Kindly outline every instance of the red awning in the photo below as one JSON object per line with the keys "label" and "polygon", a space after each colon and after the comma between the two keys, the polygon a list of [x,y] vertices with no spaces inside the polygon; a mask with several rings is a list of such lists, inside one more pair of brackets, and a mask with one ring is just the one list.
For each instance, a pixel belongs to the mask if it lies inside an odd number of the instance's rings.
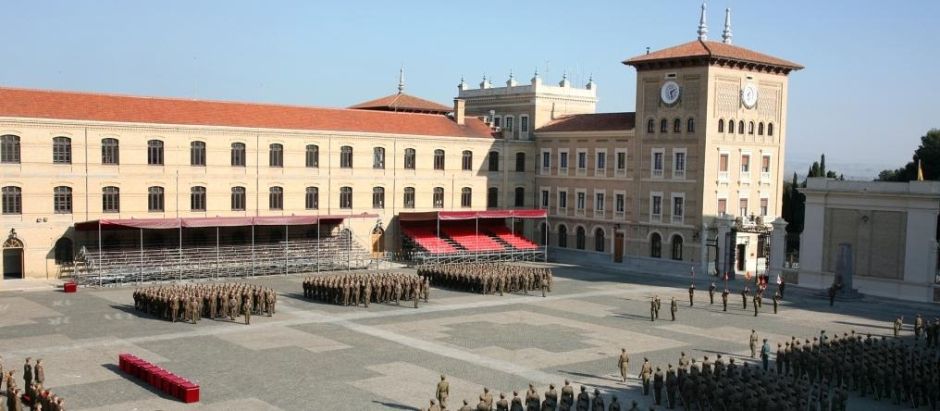
{"label": "red awning", "polygon": [[75,225],[76,230],[97,230],[99,226],[103,228],[167,229],[192,228],[217,227],[253,226],[313,225],[323,221],[341,221],[347,218],[377,218],[378,214],[359,214],[357,215],[329,215],[266,217],[225,217],[191,218],[145,219],[104,219],[82,222]]}
{"label": "red awning", "polygon": [[535,210],[499,210],[477,211],[454,211],[403,213],[399,214],[400,221],[404,222],[415,221],[454,220],[491,219],[502,219],[509,218],[528,219],[545,218],[547,215],[547,210],[541,209]]}

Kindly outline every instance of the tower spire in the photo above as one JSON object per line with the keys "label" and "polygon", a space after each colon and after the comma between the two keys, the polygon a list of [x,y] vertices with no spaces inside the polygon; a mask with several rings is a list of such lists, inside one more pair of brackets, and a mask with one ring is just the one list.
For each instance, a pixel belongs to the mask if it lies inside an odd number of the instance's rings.
{"label": "tower spire", "polygon": [[703,2],[701,6],[701,12],[700,23],[698,27],[698,39],[701,41],[706,41],[708,32],[706,18],[706,3]]}
{"label": "tower spire", "polygon": [[405,85],[404,80],[404,74],[403,67],[401,67],[400,70],[399,80],[398,87],[398,93],[401,94],[403,93]]}
{"label": "tower spire", "polygon": [[722,35],[723,43],[727,44],[731,44],[732,42],[731,15],[731,9],[726,7],[725,23],[725,27]]}

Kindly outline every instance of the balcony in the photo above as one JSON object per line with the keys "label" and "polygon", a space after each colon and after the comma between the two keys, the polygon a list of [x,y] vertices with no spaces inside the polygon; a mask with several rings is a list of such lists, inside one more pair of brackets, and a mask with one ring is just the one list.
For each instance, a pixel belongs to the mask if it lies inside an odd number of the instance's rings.
{"label": "balcony", "polygon": [[684,215],[673,215],[671,219],[672,220],[672,224],[683,224],[684,222]]}
{"label": "balcony", "polygon": [[770,172],[764,172],[762,171],[760,175],[760,182],[763,184],[770,184],[771,182]]}
{"label": "balcony", "polygon": [[718,174],[718,181],[720,182],[727,183],[729,179],[729,173],[726,171],[719,171]]}
{"label": "balcony", "polygon": [[616,169],[615,175],[617,176],[615,177],[626,177],[626,169]]}
{"label": "balcony", "polygon": [[662,222],[662,215],[660,214],[651,214],[650,219],[651,222]]}
{"label": "balcony", "polygon": [[568,168],[566,167],[559,167],[558,171],[559,175],[563,176],[567,176],[568,174]]}
{"label": "balcony", "polygon": [[684,181],[686,173],[685,170],[674,170],[673,173],[673,179],[683,179]]}
{"label": "balcony", "polygon": [[581,208],[579,209],[577,209],[575,213],[576,216],[581,216],[582,218],[585,214],[585,209]]}
{"label": "balcony", "polygon": [[586,176],[586,168],[580,168],[580,166],[577,170],[577,176]]}
{"label": "balcony", "polygon": [[623,211],[615,211],[614,214],[614,218],[618,220],[624,220],[625,218],[625,212]]}
{"label": "balcony", "polygon": [[661,169],[655,169],[653,170],[652,171],[652,178],[656,178],[660,179],[663,178],[664,174],[663,170]]}

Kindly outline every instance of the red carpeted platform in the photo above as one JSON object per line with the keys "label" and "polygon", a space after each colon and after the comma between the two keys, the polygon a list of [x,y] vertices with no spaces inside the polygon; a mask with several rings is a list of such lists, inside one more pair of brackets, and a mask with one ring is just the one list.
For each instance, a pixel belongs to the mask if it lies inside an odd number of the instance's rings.
{"label": "red carpeted platform", "polygon": [[157,366],[130,354],[119,354],[119,367],[122,371],[143,381],[163,392],[186,403],[194,403],[199,401],[200,393],[200,386],[189,381]]}

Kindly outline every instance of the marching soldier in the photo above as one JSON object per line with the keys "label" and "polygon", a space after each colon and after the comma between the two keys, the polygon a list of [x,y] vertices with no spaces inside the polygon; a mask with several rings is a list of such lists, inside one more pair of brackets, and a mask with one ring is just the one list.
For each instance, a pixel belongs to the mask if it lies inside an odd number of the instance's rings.
{"label": "marching soldier", "polygon": [[572,406],[574,405],[574,392],[573,388],[570,384],[570,381],[566,379],[564,387],[562,389],[561,396],[561,400],[560,404],[559,411],[570,411]]}
{"label": "marching soldier", "polygon": [[652,366],[649,361],[648,358],[644,358],[644,362],[641,368],[641,372],[640,373],[642,381],[643,391],[643,395],[648,395],[650,386],[650,380],[652,376]]}
{"label": "marching soldier", "polygon": [[592,411],[606,411],[604,402],[600,392],[596,387],[594,391],[594,396],[592,404]]}
{"label": "marching soldier", "polygon": [[509,411],[509,403],[506,399],[505,397],[505,393],[500,393],[500,399],[496,404],[496,411]]}
{"label": "marching soldier", "polygon": [[725,312],[727,312],[728,302],[729,292],[726,288],[722,293],[721,298],[722,296],[723,310]]}
{"label": "marching soldier", "polygon": [[545,398],[542,405],[542,411],[555,411],[558,401],[558,393],[556,392],[554,384],[550,384],[549,387],[544,396]]}
{"label": "marching soldier", "polygon": [[31,357],[27,357],[25,360],[24,367],[23,376],[25,383],[25,387],[30,387],[33,379],[33,369],[31,363]]}
{"label": "marching soldier", "polygon": [[756,356],[757,344],[758,340],[758,336],[755,330],[753,329],[752,328],[752,333],[750,334],[749,341],[749,345],[751,353],[751,358],[755,358]]}
{"label": "marching soldier", "polygon": [[921,314],[917,314],[915,320],[914,326],[915,340],[919,340],[921,332],[922,332],[923,328],[923,320],[921,316]]}
{"label": "marching soldier", "polygon": [[670,313],[671,311],[671,320],[675,322],[677,309],[677,304],[675,298],[676,297],[672,297],[671,302]]}
{"label": "marching soldier", "polygon": [[688,291],[689,295],[689,300],[690,306],[694,306],[694,296],[695,288],[694,284],[691,284]]}
{"label": "marching soldier", "polygon": [[586,387],[582,385],[581,387],[581,391],[578,396],[577,401],[577,408],[576,406],[577,411],[589,411],[590,405],[590,399],[589,395],[586,391]]}
{"label": "marching soldier", "polygon": [[447,400],[449,396],[449,384],[446,380],[445,375],[440,375],[440,382],[437,384],[436,395],[437,400],[440,402],[442,408],[446,409],[447,405]]}
{"label": "marching soldier", "polygon": [[540,405],[540,398],[534,386],[530,383],[528,392],[526,394],[526,399],[525,401],[526,405],[526,411],[539,411]]}
{"label": "marching soldier", "polygon": [[652,297],[651,299],[650,306],[650,315],[651,321],[655,322],[656,316],[656,297]]}
{"label": "marching soldier", "polygon": [[654,375],[654,395],[656,406],[661,405],[662,393],[664,382],[664,374],[658,366]]}
{"label": "marching soldier", "polygon": [[747,286],[745,286],[741,293],[743,305],[743,309],[747,310],[747,300],[749,296],[749,290]]}
{"label": "marching soldier", "polygon": [[714,282],[712,282],[709,288],[709,292],[710,304],[714,306],[714,296],[716,292],[717,288]]}
{"label": "marching soldier", "polygon": [[622,378],[622,382],[625,383],[628,375],[629,357],[625,348],[622,348],[622,353],[618,361],[618,368],[620,369],[620,373]]}
{"label": "marching soldier", "polygon": [[244,320],[244,324],[249,326],[250,322],[250,318],[252,309],[251,300],[250,298],[246,298],[243,303],[242,310],[243,310]]}
{"label": "marching soldier", "polygon": [[759,304],[759,297],[757,296],[755,296],[752,300],[754,312],[754,316],[756,317],[758,316]]}
{"label": "marching soldier", "polygon": [[45,381],[44,373],[44,369],[42,363],[42,358],[36,360],[36,364],[34,368],[34,379],[38,384],[42,385]]}
{"label": "marching soldier", "polygon": [[667,409],[674,409],[675,405],[675,398],[678,384],[678,380],[675,372],[673,369],[671,364],[668,364],[666,373],[665,382],[667,397]]}
{"label": "marching soldier", "polygon": [[780,299],[782,298],[779,291],[780,290],[776,291],[773,297],[773,304],[774,314],[778,314],[778,307]]}

